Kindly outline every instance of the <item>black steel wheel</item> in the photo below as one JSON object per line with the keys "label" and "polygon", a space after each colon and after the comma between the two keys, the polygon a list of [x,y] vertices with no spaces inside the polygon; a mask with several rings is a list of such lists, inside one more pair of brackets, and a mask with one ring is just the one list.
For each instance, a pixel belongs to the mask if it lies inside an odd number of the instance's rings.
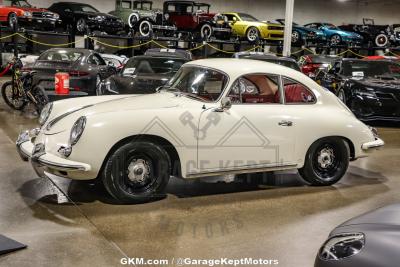
{"label": "black steel wheel", "polygon": [[23,96],[20,96],[20,94],[17,89],[13,90],[12,81],[8,81],[3,84],[1,89],[1,93],[4,100],[7,105],[13,109],[18,110],[22,110],[25,106],[27,103]]}
{"label": "black steel wheel", "polygon": [[347,144],[343,139],[336,137],[331,137],[318,140],[310,147],[307,153],[304,166],[304,167],[298,170],[303,179],[312,185],[319,186],[326,186],[334,184],[342,178],[346,172],[349,164],[349,149]]}
{"label": "black steel wheel", "polygon": [[103,183],[107,191],[116,199],[123,203],[140,203],[160,199],[165,196],[164,191],[170,176],[170,159],[168,153],[160,146],[151,142],[141,141],[133,141],[123,145],[116,150],[112,154],[106,162],[102,177]]}

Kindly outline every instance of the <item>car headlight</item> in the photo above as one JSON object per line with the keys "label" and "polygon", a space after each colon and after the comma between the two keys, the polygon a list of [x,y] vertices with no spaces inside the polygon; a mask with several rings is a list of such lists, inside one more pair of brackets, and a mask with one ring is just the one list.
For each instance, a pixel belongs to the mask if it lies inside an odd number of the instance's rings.
{"label": "car headlight", "polygon": [[376,93],[375,95],[375,90],[372,88],[365,87],[367,88],[363,89],[357,89],[355,90],[355,94],[356,94],[362,97],[370,98],[374,99],[377,98]]}
{"label": "car headlight", "polygon": [[53,18],[55,19],[59,19],[60,18],[59,14],[55,13],[53,13]]}
{"label": "car headlight", "polygon": [[375,139],[378,139],[379,137],[378,130],[376,128],[369,126],[368,127],[371,131]]}
{"label": "car headlight", "polygon": [[24,11],[23,16],[26,17],[32,17],[32,13],[28,11]]}
{"label": "car headlight", "polygon": [[95,19],[99,21],[102,21],[106,18],[103,16],[96,16],[96,18]]}
{"label": "car headlight", "polygon": [[75,122],[71,130],[70,135],[70,145],[72,146],[76,144],[79,140],[85,128],[86,124],[86,117],[84,116],[82,116]]}
{"label": "car headlight", "polygon": [[51,113],[53,107],[53,103],[51,102],[47,104],[46,104],[44,108],[43,108],[39,117],[39,123],[41,126],[45,124],[49,117]]}
{"label": "car headlight", "polygon": [[323,260],[341,260],[353,256],[357,254],[364,248],[365,244],[365,238],[364,234],[360,233],[345,233],[330,237],[324,244],[321,248],[319,252],[319,257]]}
{"label": "car headlight", "polygon": [[168,13],[165,13],[164,16],[165,20],[169,20],[170,17]]}

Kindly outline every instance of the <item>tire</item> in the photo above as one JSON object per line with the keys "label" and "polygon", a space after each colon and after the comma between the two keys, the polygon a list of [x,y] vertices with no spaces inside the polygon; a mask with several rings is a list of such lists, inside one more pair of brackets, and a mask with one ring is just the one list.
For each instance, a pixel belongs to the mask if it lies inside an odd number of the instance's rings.
{"label": "tire", "polygon": [[389,41],[389,39],[386,34],[382,33],[380,34],[378,34],[375,39],[375,45],[378,47],[386,47],[388,45]]}
{"label": "tire", "polygon": [[342,43],[342,39],[340,35],[336,34],[335,34],[331,36],[330,40],[330,44],[334,46],[340,45]]}
{"label": "tire", "polygon": [[206,24],[205,24],[201,26],[200,31],[200,36],[203,40],[208,39],[213,35],[213,30],[211,26],[212,25]]}
{"label": "tire", "polygon": [[260,33],[258,29],[255,27],[249,27],[246,32],[246,38],[248,42],[253,43],[257,41],[260,37]]}
{"label": "tire", "polygon": [[308,151],[305,160],[304,168],[299,169],[299,173],[305,181],[314,186],[328,186],[337,183],[345,174],[348,168],[350,155],[348,145],[342,138],[334,137],[320,139],[312,144]]}
{"label": "tire", "polygon": [[139,15],[135,13],[133,13],[129,16],[128,20],[128,24],[130,29],[134,28],[137,23],[139,20]]}
{"label": "tire", "polygon": [[142,21],[141,21],[138,27],[139,32],[140,36],[145,37],[149,37],[152,31],[152,23],[150,21],[144,20]]}
{"label": "tire", "polygon": [[337,96],[345,105],[347,101],[346,96],[344,90],[340,88],[337,92]]}
{"label": "tire", "polygon": [[40,114],[45,105],[49,103],[49,100],[47,95],[43,87],[38,85],[33,88],[31,92],[33,97],[34,97],[36,102],[35,105],[36,111]]}
{"label": "tire", "polygon": [[292,33],[292,37],[291,40],[292,44],[299,45],[303,44],[302,43],[302,38],[301,33],[297,31],[293,31]]}
{"label": "tire", "polygon": [[19,97],[15,99],[11,99],[13,98],[12,93],[13,95],[12,88],[12,81],[7,81],[9,82],[6,82],[2,85],[1,92],[3,98],[6,104],[13,109],[18,110],[22,110],[25,106],[27,103],[24,99],[18,96]]}
{"label": "tire", "polygon": [[80,18],[76,23],[76,29],[78,33],[82,34],[86,33],[87,28],[87,24],[85,19],[84,18]]}
{"label": "tire", "polygon": [[10,13],[8,16],[8,21],[7,19],[9,27],[13,29],[18,23],[18,17],[16,13]]}
{"label": "tire", "polygon": [[166,196],[164,191],[168,183],[171,169],[169,155],[163,148],[158,145],[151,142],[137,140],[132,142],[122,145],[112,153],[105,164],[102,176],[103,183],[106,189],[114,198],[123,203],[142,203],[160,199]]}

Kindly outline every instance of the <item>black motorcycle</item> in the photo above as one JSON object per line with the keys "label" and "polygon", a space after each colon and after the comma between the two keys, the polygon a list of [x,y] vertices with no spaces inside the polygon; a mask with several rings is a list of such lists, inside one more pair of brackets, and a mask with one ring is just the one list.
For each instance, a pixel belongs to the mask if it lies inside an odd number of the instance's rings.
{"label": "black motorcycle", "polygon": [[23,110],[26,105],[30,102],[34,104],[36,110],[39,114],[44,107],[49,101],[44,89],[41,86],[33,84],[33,77],[35,72],[22,70],[23,65],[21,59],[17,57],[10,62],[10,69],[12,73],[12,77],[11,81],[8,81],[3,84],[1,89],[1,93],[4,100],[7,105],[16,110]]}

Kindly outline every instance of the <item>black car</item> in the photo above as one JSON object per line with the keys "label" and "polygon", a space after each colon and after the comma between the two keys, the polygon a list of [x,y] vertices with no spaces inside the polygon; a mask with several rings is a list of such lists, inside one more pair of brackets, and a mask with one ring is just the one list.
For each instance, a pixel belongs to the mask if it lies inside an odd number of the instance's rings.
{"label": "black car", "polygon": [[399,266],[400,258],[400,204],[394,204],[373,211],[352,219],[336,227],[330,234],[327,241],[321,247],[316,258],[314,267],[390,267]]}
{"label": "black car", "polygon": [[108,78],[99,85],[97,89],[97,95],[124,94],[148,94],[155,93],[159,87],[165,85],[179,69],[183,64],[191,60],[191,57],[189,53],[181,50],[167,49],[150,49],[144,55],[131,58],[124,67],[121,72]]}
{"label": "black car", "polygon": [[363,24],[350,24],[339,26],[340,29],[351,32],[354,32],[360,35],[364,38],[364,43],[370,47],[386,47],[390,44],[390,40],[393,39],[392,36],[391,29],[389,25],[375,25],[374,19],[363,19]]}
{"label": "black car", "polygon": [[273,54],[268,54],[261,52],[237,52],[239,53],[235,53],[232,57],[236,58],[247,59],[259,60],[276,64],[283,65],[283,66],[291,68],[298,71],[301,71],[300,68],[295,59],[288,57],[279,57]]}
{"label": "black car", "polygon": [[48,9],[59,14],[62,20],[65,27],[75,29],[78,33],[83,34],[87,32],[87,30],[94,31],[96,30],[110,34],[118,34],[124,30],[124,24],[121,19],[109,14],[99,12],[97,9],[90,5],[84,3],[68,2],[58,2],[51,5]]}
{"label": "black car", "polygon": [[327,88],[336,94],[352,111],[358,118],[365,121],[376,120],[381,120],[400,121],[400,64],[387,60],[370,60],[348,59],[343,59],[334,63],[332,68],[324,74],[321,80],[321,85]]}
{"label": "black car", "polygon": [[103,58],[97,53],[91,50],[74,48],[53,48],[55,49],[50,49],[41,54],[32,67],[32,70],[35,71],[34,80],[35,84],[42,86],[46,91],[47,95],[51,98],[55,96],[55,74],[59,72],[69,73],[69,79],[70,95],[65,97],[96,95],[96,90],[97,86],[103,79],[107,78],[111,75],[116,73],[115,67],[107,65]]}

